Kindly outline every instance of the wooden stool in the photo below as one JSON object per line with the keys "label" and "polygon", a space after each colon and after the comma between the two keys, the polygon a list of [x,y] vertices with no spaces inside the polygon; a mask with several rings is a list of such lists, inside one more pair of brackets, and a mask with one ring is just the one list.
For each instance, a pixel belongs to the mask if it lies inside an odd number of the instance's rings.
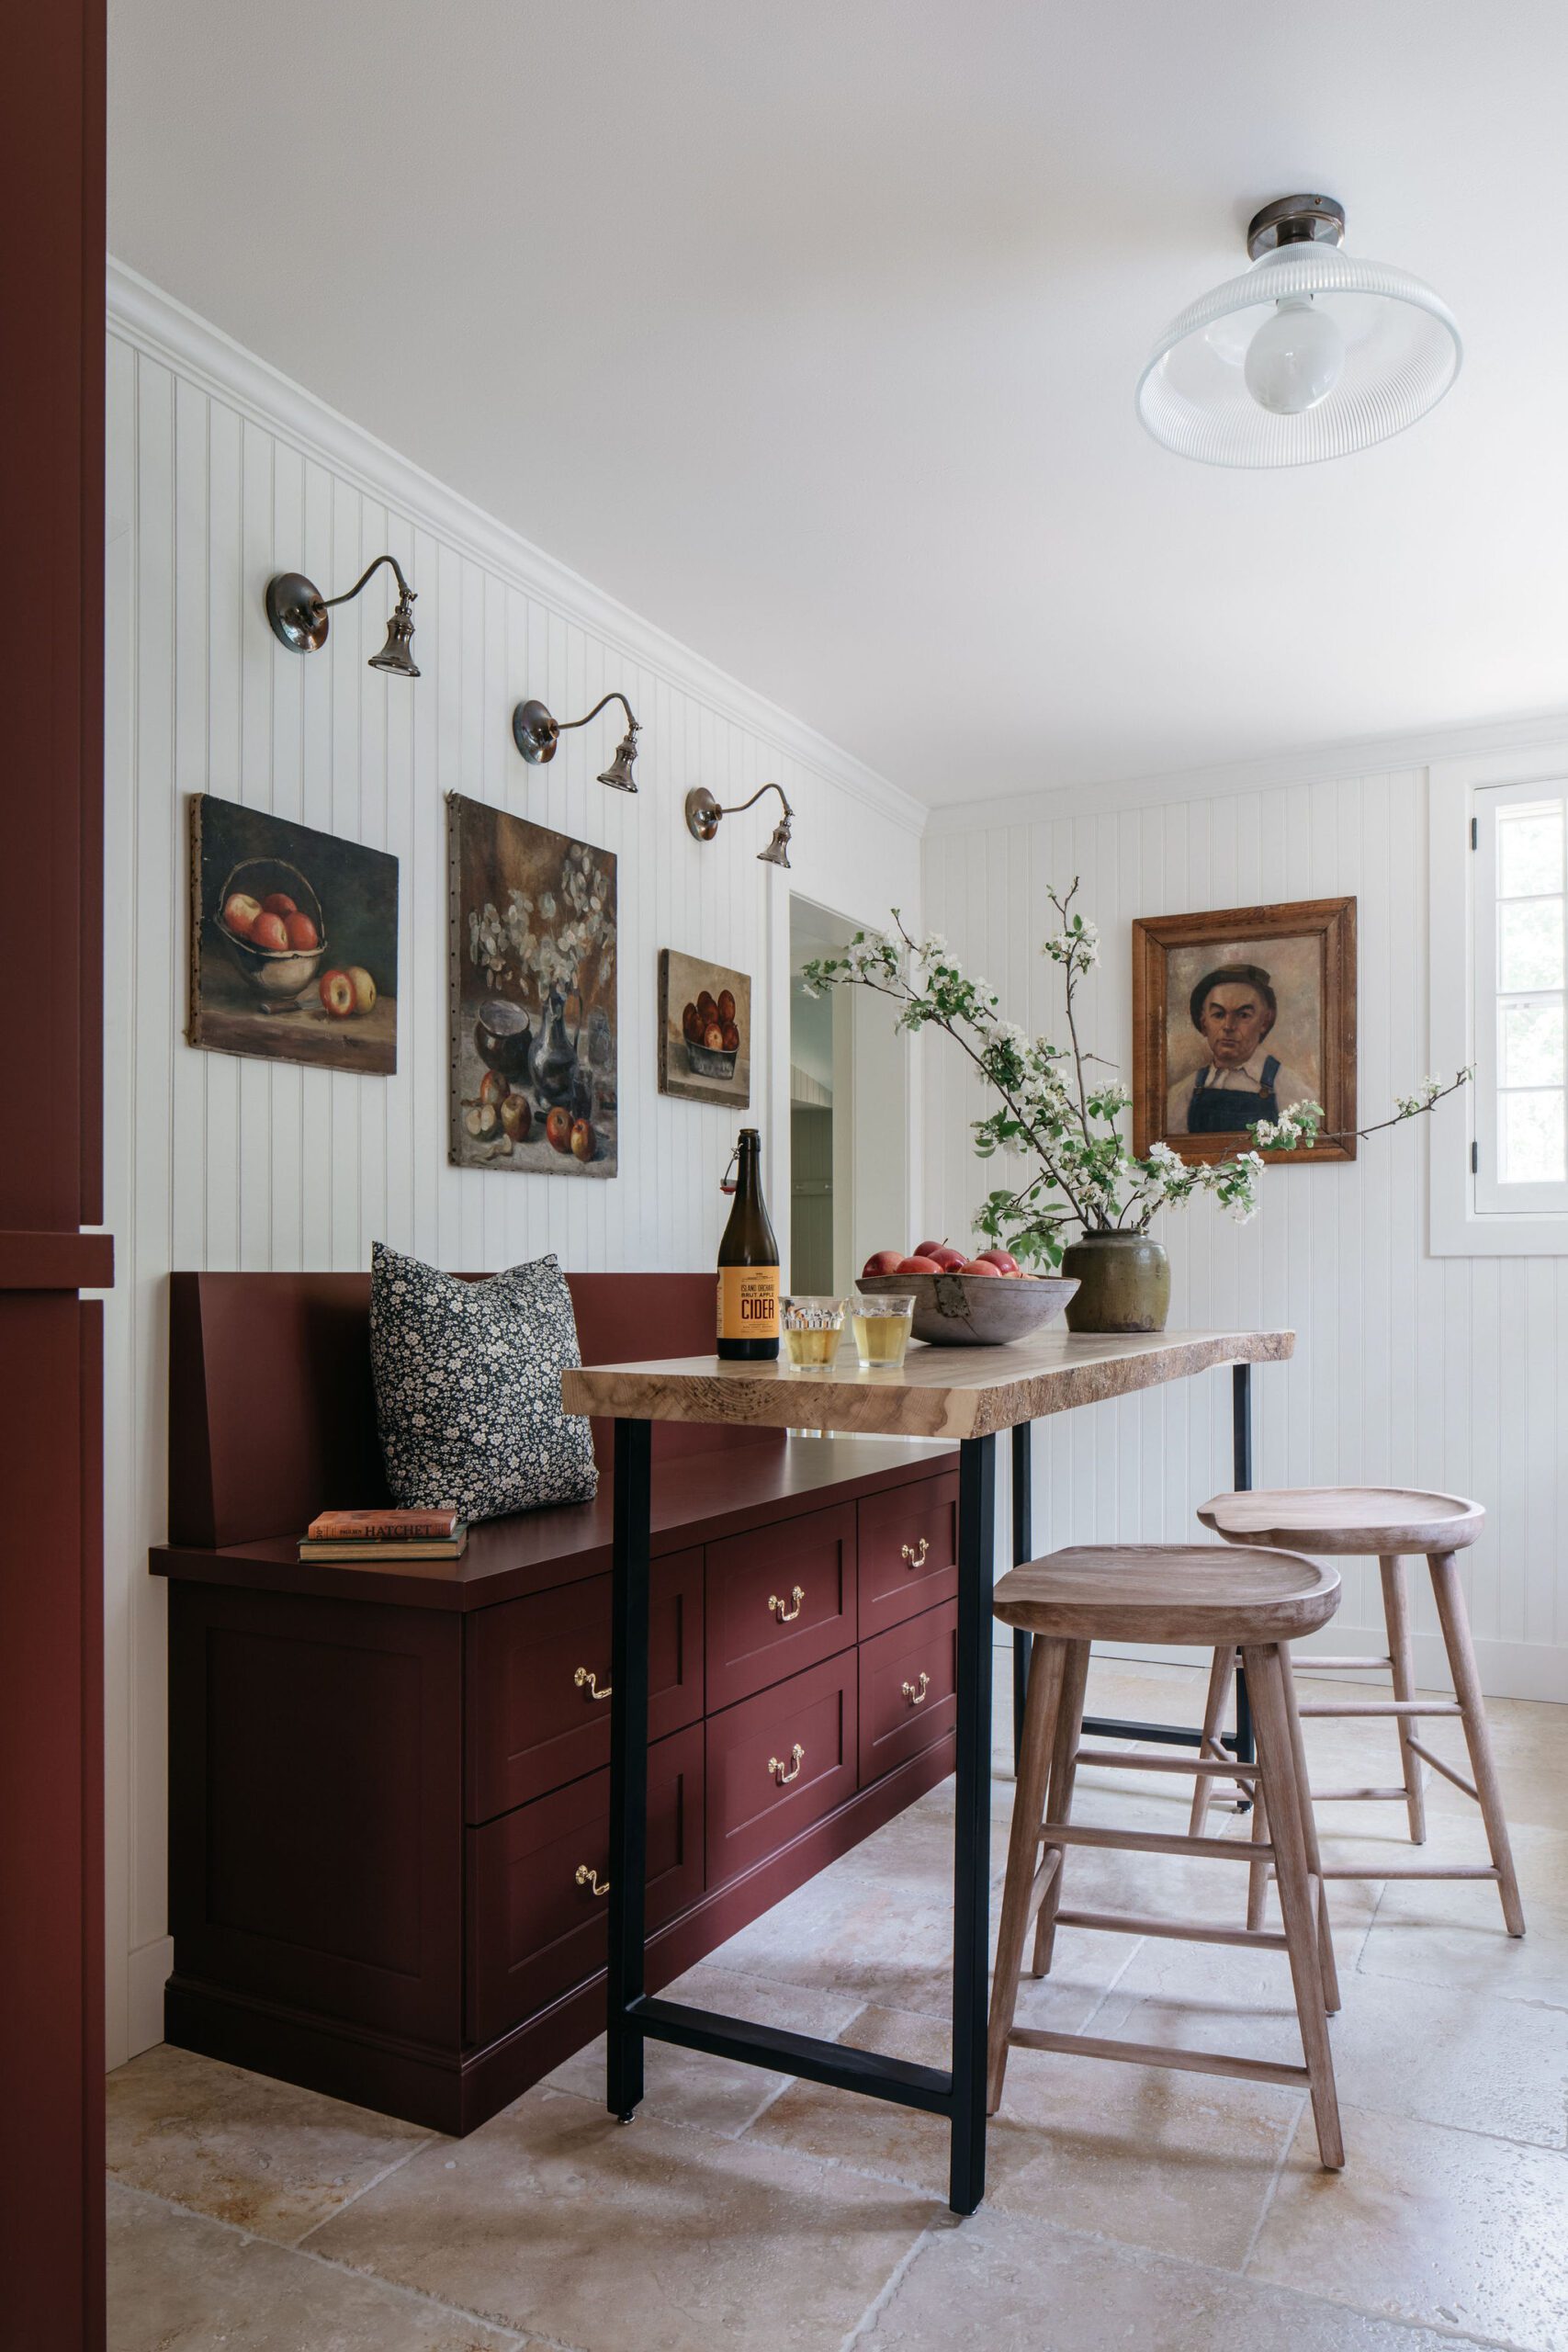
{"label": "wooden stool", "polygon": [[[1325,2014],[1339,2003],[1285,1642],[1325,1624],[1339,1602],[1337,1571],[1278,1550],[1174,1545],[1067,1548],[1011,1570],[995,1588],[994,1614],[1033,1637],[989,2021],[987,2109],[999,2107],[1009,2049],[1016,2045],[1309,2087],[1322,2163],[1337,2170],[1345,2161]],[[1258,1745],[1258,1763],[1148,1757],[1133,1751],[1082,1750],[1083,1759],[1141,1770],[1231,1777],[1269,1797],[1270,1843],[1074,1826],[1071,1813],[1090,1644],[1098,1639],[1211,1646],[1244,1656]],[[1297,2065],[1019,2027],[1014,2021],[1024,1941],[1032,1920],[1037,1920],[1032,1973],[1047,1973],[1056,1926],[1285,1951],[1290,1961],[1305,2064]],[[1060,1907],[1066,1850],[1075,1846],[1275,1865],[1284,1932]]]}
{"label": "wooden stool", "polygon": [[[1217,1497],[1199,1509],[1199,1520],[1232,1543],[1277,1544],[1318,1555],[1378,1556],[1390,1652],[1381,1658],[1313,1656],[1300,1664],[1303,1673],[1383,1666],[1392,1669],[1393,1699],[1303,1703],[1302,1716],[1337,1718],[1393,1717],[1402,1758],[1402,1784],[1318,1792],[1323,1802],[1399,1801],[1406,1805],[1410,1841],[1420,1846],[1427,1837],[1419,1762],[1424,1761],[1480,1804],[1492,1860],[1490,1865],[1380,1865],[1330,1868],[1327,1879],[1493,1879],[1498,1886],[1507,1933],[1520,1938],[1525,1923],[1455,1554],[1477,1540],[1484,1522],[1483,1507],[1461,1498],[1416,1490],[1323,1487],[1238,1492]],[[1426,1555],[1456,1697],[1452,1701],[1419,1699],[1416,1694],[1404,1556]],[[1460,1716],[1474,1778],[1469,1781],[1416,1736],[1421,1716]],[[1216,1657],[1210,1684],[1203,1754],[1212,1754],[1230,1679],[1231,1660]],[[1200,1780],[1190,1826],[1201,1831],[1209,1801],[1208,1782]]]}

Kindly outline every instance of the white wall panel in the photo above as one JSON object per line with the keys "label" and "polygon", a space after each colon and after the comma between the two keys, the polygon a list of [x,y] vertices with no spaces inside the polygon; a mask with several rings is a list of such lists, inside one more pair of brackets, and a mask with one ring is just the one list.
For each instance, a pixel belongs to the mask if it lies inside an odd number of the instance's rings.
{"label": "white wall panel", "polygon": [[[756,976],[753,1120],[768,1129],[774,1057],[787,1057],[787,895],[791,887],[860,921],[919,899],[919,811],[903,795],[457,499],[127,274],[113,272],[108,356],[107,1179],[121,1280],[107,1302],[108,2043],[111,2064],[159,2037],[165,1966],[164,1596],[145,1558],[165,1532],[167,1274],[172,1268],[365,1267],[376,1238],[448,1267],[488,1268],[552,1250],[570,1270],[711,1267],[726,1207],[717,1186],[736,1124],[730,1114],[658,1096],[654,1019],[658,950],[668,945],[713,956]],[[446,1158],[446,793],[456,790],[614,850],[619,858],[621,1173],[609,1183],[449,1167]],[[400,861],[399,1070],[384,1080],[198,1052],[186,1046],[187,798],[203,789],[393,851]],[[415,684],[370,672],[390,601],[380,582],[334,615],[326,650],[301,660],[275,644],[262,605],[270,573],[296,567],[334,591],[389,547],[418,590]],[[615,738],[611,718],[568,736],[550,767],[526,768],[510,740],[512,704],[530,693],[568,717],[618,685],[644,720],[637,797],[610,794],[593,780]],[[773,776],[797,808],[793,876],[756,862],[773,820],[761,807],[701,847],[683,830],[682,799],[697,781],[734,802]],[[788,1200],[788,1123],[766,1137],[776,1208]]]}
{"label": "white wall panel", "polygon": [[[1269,1169],[1258,1221],[1242,1228],[1204,1204],[1161,1223],[1174,1272],[1172,1325],[1289,1324],[1299,1333],[1295,1360],[1255,1374],[1258,1484],[1414,1481],[1473,1495],[1488,1506],[1488,1527],[1466,1570],[1485,1683],[1497,1694],[1568,1697],[1568,1260],[1438,1259],[1425,1252],[1427,1149],[1464,1149],[1462,1112],[1450,1103],[1432,1125],[1371,1138],[1354,1164]],[[1038,951],[1051,920],[1045,888],[1081,877],[1080,905],[1100,924],[1103,958],[1087,990],[1086,1040],[1126,1067],[1131,1019],[1131,922],[1137,917],[1353,892],[1359,902],[1360,1121],[1371,1123],[1427,1070],[1426,767],[1395,770],[1227,791],[1223,778],[1194,779],[1191,795],[1098,812],[1030,814],[1013,803],[987,822],[935,825],[926,837],[926,922],[1002,991],[1006,1010],[1033,1030],[1059,1027],[1059,977]],[[1228,1383],[1217,1376],[1052,1420],[1036,1434],[1036,1544],[1192,1537],[1192,1505],[1230,1482]],[[958,1053],[934,1033],[921,1043],[921,1080],[932,1139],[926,1201],[932,1229],[964,1238],[976,1204],[998,1180],[967,1147],[980,1095]],[[1382,1647],[1376,1568],[1347,1563],[1346,1597],[1331,1642],[1336,1650]],[[1419,1602],[1421,1671],[1443,1679],[1429,1598]]]}

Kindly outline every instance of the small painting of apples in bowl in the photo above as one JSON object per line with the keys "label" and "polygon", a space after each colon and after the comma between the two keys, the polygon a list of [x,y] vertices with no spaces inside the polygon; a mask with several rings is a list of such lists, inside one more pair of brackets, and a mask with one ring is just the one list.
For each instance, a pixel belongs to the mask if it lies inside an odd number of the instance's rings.
{"label": "small painting of apples in bowl", "polygon": [[397,860],[393,856],[203,794],[192,802],[190,1043],[200,1047],[384,1074],[396,1069]]}
{"label": "small painting of apples in bowl", "polygon": [[666,949],[660,957],[660,1091],[667,1095],[741,1108],[750,1102],[750,984],[749,976]]}

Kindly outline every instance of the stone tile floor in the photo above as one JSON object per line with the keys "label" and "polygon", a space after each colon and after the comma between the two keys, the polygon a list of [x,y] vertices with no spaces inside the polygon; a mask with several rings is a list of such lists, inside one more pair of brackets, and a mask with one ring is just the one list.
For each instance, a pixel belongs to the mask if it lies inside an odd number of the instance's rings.
{"label": "stone tile floor", "polygon": [[[1349,2160],[1342,2177],[1322,2174],[1303,2096],[1274,2086],[1015,2051],[990,2143],[987,2205],[962,2224],[945,2209],[945,2133],[933,2120],[672,2049],[649,2049],[646,2106],[630,2130],[605,2117],[599,2050],[588,2050],[461,2143],[165,2047],[145,2052],[109,2080],[110,2347],[130,2352],[1436,2352],[1438,2346],[1568,2348],[1568,1708],[1497,1702],[1492,1712],[1529,1928],[1511,1942],[1489,1883],[1337,1883],[1332,1889],[1344,2008],[1332,2030]],[[951,1787],[931,1795],[731,1941],[675,1990],[761,2019],[945,2063]],[[1021,2014],[1077,2030],[1298,2056],[1282,1957],[1066,1930],[1051,1978],[1025,1987]],[[1074,1905],[1230,1912],[1241,1887],[1217,1866],[1083,1851],[1071,1858]],[[1184,1829],[1191,1782],[1092,1770],[1079,1779],[1081,1818]],[[1192,1719],[1201,1702],[1197,1670],[1098,1662],[1089,1704],[1115,1714]],[[1308,1724],[1309,1758],[1320,1781],[1393,1781],[1391,1725]],[[1400,1806],[1325,1806],[1340,1859],[1406,1859]],[[1427,1787],[1432,1858],[1485,1860],[1474,1807],[1435,1775]],[[1012,1789],[998,1776],[994,1861],[999,1883]],[[1459,1762],[1456,1725],[1436,1722],[1426,1736]]]}

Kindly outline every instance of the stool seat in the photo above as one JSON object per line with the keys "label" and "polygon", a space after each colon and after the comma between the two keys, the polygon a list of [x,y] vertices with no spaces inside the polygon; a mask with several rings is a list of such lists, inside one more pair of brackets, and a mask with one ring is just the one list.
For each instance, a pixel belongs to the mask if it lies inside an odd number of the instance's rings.
{"label": "stool seat", "polygon": [[1203,1524],[1224,1537],[1325,1554],[1372,1555],[1428,1555],[1472,1545],[1483,1532],[1484,1507],[1464,1498],[1429,1490],[1348,1487],[1240,1491],[1218,1496],[1200,1507],[1197,1515]]}
{"label": "stool seat", "polygon": [[1032,1634],[1066,1640],[1140,1640],[1209,1645],[1211,1639],[1238,1645],[1289,1642],[1316,1631],[1331,1618],[1339,1602],[1340,1578],[1336,1569],[1292,1553],[1230,1544],[1069,1546],[1013,1568],[995,1586],[992,1609],[1001,1622]]}

